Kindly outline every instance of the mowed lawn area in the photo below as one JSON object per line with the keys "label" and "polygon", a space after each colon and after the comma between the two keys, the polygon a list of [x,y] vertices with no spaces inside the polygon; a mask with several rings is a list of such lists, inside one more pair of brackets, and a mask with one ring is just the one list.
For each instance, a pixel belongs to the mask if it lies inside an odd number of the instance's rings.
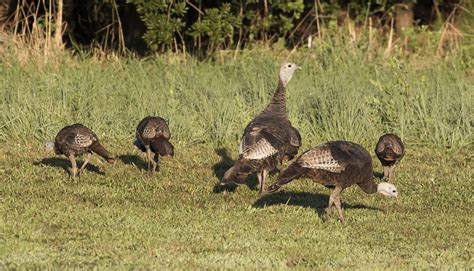
{"label": "mowed lawn area", "polygon": [[[214,186],[237,157],[239,139],[247,123],[266,105],[276,87],[278,68],[285,58],[256,52],[225,63],[163,57],[102,61],[72,57],[58,63],[44,64],[0,61],[0,212],[0,268],[38,268],[165,269],[285,268],[386,269],[443,268],[470,269],[474,268],[473,109],[474,82],[471,67],[460,56],[445,60],[413,60],[375,59],[369,62],[364,57],[342,49],[335,52],[297,54],[290,60],[302,66],[289,84],[287,95],[287,109],[293,125],[299,129],[303,139],[302,151],[328,140],[343,139],[360,143],[371,153],[378,183],[382,168],[373,151],[379,136],[386,132],[396,132],[406,144],[406,155],[396,169],[394,183],[400,191],[399,198],[386,198],[379,194],[368,195],[355,185],[341,193],[346,222],[341,224],[335,215],[326,220],[322,217],[331,190],[308,180],[299,180],[285,186],[277,193],[258,197],[257,177],[253,174],[246,185],[223,191]],[[44,152],[43,147],[64,125],[80,122],[94,130],[106,148],[119,158],[114,167],[95,155],[84,176],[72,179],[68,172],[70,165],[67,158]],[[157,114],[168,120],[176,155],[174,159],[162,160],[157,176],[147,177],[145,155],[132,147],[136,125],[145,116]],[[269,177],[269,184],[277,179],[276,173]]]}

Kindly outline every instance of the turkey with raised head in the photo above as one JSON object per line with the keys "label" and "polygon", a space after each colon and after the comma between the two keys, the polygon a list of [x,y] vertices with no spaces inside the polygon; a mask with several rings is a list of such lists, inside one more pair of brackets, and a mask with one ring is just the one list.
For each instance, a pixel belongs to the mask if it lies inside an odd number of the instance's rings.
{"label": "turkey with raised head", "polygon": [[[136,139],[134,143],[135,146],[147,154],[148,167],[147,171],[150,175],[155,173],[157,165],[159,161],[159,156],[170,158],[174,156],[174,146],[169,141],[171,134],[168,126],[166,122],[163,118],[156,116],[149,116],[141,120],[136,129]],[[151,156],[153,151],[154,155],[153,160]]]}
{"label": "turkey with raised head", "polygon": [[63,128],[57,134],[54,142],[50,142],[46,144],[46,150],[54,151],[57,154],[63,154],[71,161],[72,169],[72,175],[76,176],[78,172],[75,156],[86,155],[85,160],[79,170],[79,175],[82,175],[84,169],[89,162],[93,153],[97,154],[104,158],[108,163],[114,164],[116,160],[114,156],[107,151],[101,144],[96,134],[91,130],[85,126],[77,123]]}
{"label": "turkey with raised head", "polygon": [[384,177],[390,182],[392,181],[393,171],[396,164],[403,158],[404,154],[404,145],[400,137],[395,134],[387,133],[380,137],[375,149],[375,152],[382,165],[384,169]]}
{"label": "turkey with raised head", "polygon": [[226,185],[231,183],[240,184],[244,183],[247,176],[253,172],[257,173],[260,187],[259,192],[260,194],[264,192],[264,185],[267,174],[276,168],[278,164],[286,157],[291,158],[296,155],[301,144],[301,137],[298,131],[293,127],[288,119],[288,115],[286,111],[286,88],[294,73],[299,67],[293,63],[286,63],[280,68],[278,85],[277,89],[273,96],[271,101],[262,112],[255,117],[246,127],[240,143],[238,159],[231,168],[227,170],[220,182],[221,185]]}
{"label": "turkey with raised head", "polygon": [[373,175],[372,160],[370,155],[361,145],[346,141],[330,141],[319,145],[305,152],[301,155],[282,172],[276,182],[268,187],[268,193],[277,191],[282,186],[298,178],[309,178],[330,188],[335,187],[329,198],[329,204],[326,212],[330,214],[334,204],[338,212],[339,218],[344,223],[343,211],[341,205],[340,194],[346,188],[356,184],[365,192],[371,194],[377,192],[387,196],[398,196],[398,192],[395,186],[389,183],[383,183],[376,184],[373,180]]}

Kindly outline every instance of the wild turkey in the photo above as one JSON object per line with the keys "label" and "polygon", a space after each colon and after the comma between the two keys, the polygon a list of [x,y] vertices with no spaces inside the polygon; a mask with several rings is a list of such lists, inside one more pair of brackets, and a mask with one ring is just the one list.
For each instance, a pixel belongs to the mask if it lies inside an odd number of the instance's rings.
{"label": "wild turkey", "polygon": [[75,157],[85,154],[86,157],[84,162],[79,170],[79,175],[82,175],[84,169],[89,162],[93,152],[103,157],[108,163],[115,164],[115,157],[111,154],[100,144],[99,139],[95,133],[84,125],[78,123],[68,126],[67,126],[60,130],[56,136],[54,142],[50,142],[46,144],[46,149],[52,151],[53,149],[56,154],[62,154],[68,157],[71,162],[72,168],[72,174],[75,178],[77,174],[77,165]]}
{"label": "wild turkey", "polygon": [[220,183],[222,185],[226,185],[230,183],[240,184],[245,182],[246,177],[256,170],[260,186],[259,193],[263,193],[265,180],[268,173],[276,168],[278,163],[281,163],[285,157],[292,158],[296,155],[301,144],[301,137],[297,130],[290,123],[286,110],[286,99],[285,94],[287,85],[294,73],[299,67],[293,63],[286,63],[280,68],[278,87],[271,101],[264,110],[251,121],[245,129],[240,144],[238,161],[229,169],[225,173]]}
{"label": "wild turkey", "polygon": [[277,181],[268,188],[269,193],[274,192],[284,185],[298,178],[309,178],[330,188],[335,187],[329,198],[329,204],[326,211],[329,215],[334,204],[339,213],[339,219],[344,222],[343,211],[341,207],[340,194],[345,188],[356,184],[365,192],[371,194],[377,192],[387,196],[398,196],[398,192],[394,185],[387,183],[382,183],[376,184],[373,180],[372,160],[370,155],[361,145],[346,141],[330,141],[319,145],[305,152],[286,169],[280,175]]}
{"label": "wild turkey", "polygon": [[[164,157],[169,158],[174,156],[174,147],[169,141],[171,134],[168,126],[163,118],[156,116],[149,116],[141,120],[136,129],[136,138],[134,145],[139,149],[147,154],[148,169],[147,170],[148,174],[153,174],[155,173],[159,155]],[[152,151],[155,154],[153,159],[151,159],[151,155]]]}
{"label": "wild turkey", "polygon": [[395,134],[388,133],[381,136],[376,146],[375,152],[377,156],[384,168],[384,177],[390,182],[392,178],[393,174],[393,170],[396,164],[403,158],[404,154],[404,146],[402,140]]}

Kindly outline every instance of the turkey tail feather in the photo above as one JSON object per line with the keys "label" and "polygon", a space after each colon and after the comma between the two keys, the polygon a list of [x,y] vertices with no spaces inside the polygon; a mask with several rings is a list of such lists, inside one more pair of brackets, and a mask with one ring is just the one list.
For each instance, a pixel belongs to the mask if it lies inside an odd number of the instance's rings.
{"label": "turkey tail feather", "polygon": [[400,156],[400,155],[394,152],[392,148],[387,148],[384,153],[385,158],[388,160],[394,160],[398,157]]}
{"label": "turkey tail feather", "polygon": [[160,156],[167,157],[173,157],[174,155],[174,146],[168,141],[158,141],[152,143],[152,149],[160,154]]}
{"label": "turkey tail feather", "polygon": [[115,162],[115,157],[104,148],[99,142],[95,142],[94,144],[90,146],[90,149],[97,154],[104,158],[108,162],[112,164]]}

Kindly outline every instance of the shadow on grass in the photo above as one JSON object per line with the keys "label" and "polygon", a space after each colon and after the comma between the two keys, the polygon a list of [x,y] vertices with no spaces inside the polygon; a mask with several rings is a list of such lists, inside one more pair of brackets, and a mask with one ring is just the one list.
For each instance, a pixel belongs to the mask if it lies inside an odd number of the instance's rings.
{"label": "shadow on grass", "polygon": [[[71,164],[71,163],[68,159],[55,157],[53,158],[45,158],[39,161],[32,162],[34,163],[32,164],[36,166],[40,165],[44,165],[52,167],[59,167],[70,174]],[[98,167],[94,165],[89,162],[84,170],[88,171],[93,172],[100,175],[105,175],[105,172],[101,171]],[[79,169],[82,165],[82,162],[77,161],[77,165]]]}
{"label": "shadow on grass", "polygon": [[221,160],[217,163],[213,165],[213,169],[214,173],[219,182],[221,180],[223,176],[227,169],[231,167],[234,163],[235,162],[230,156],[227,149],[225,148],[217,148],[219,149],[215,149],[216,154],[220,156]]}
{"label": "shadow on grass", "polygon": [[138,169],[146,171],[148,167],[147,162],[140,157],[140,156],[132,154],[128,154],[124,155],[120,155],[118,158],[125,164],[129,165],[133,165],[137,167]]}
{"label": "shadow on grass", "polygon": [[[318,214],[321,219],[325,220],[325,209],[328,205],[329,199],[329,194],[312,193],[304,192],[276,192],[276,193],[264,195],[255,202],[251,207],[258,208],[262,208],[266,206],[277,205],[287,205],[294,206],[309,207],[315,210]],[[342,203],[342,207],[345,209],[365,209],[379,211],[383,211],[382,209],[374,207],[367,206],[362,204],[351,204],[345,203],[343,199],[341,199]],[[337,213],[334,207],[333,213]]]}
{"label": "shadow on grass", "polygon": [[384,175],[383,172],[375,172],[374,170],[374,177],[378,178],[379,179],[383,179]]}
{"label": "shadow on grass", "polygon": [[[219,148],[215,150],[216,154],[220,156],[221,160],[217,163],[213,165],[213,170],[217,180],[213,190],[214,193],[220,193],[226,191],[230,192],[234,192],[239,185],[234,184],[222,185],[219,184],[225,173],[235,162],[230,156],[228,150],[225,148]],[[247,179],[246,184],[253,190],[257,189],[258,181],[255,174],[251,174]]]}

